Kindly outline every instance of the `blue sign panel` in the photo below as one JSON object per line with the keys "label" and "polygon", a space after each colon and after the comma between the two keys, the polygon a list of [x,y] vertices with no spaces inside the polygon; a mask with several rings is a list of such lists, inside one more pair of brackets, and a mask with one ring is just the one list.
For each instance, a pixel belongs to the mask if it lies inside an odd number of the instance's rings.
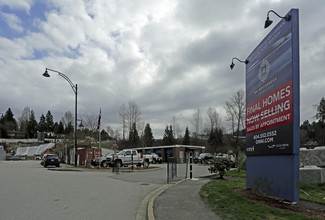
{"label": "blue sign panel", "polygon": [[249,62],[246,66],[246,145],[245,152],[247,156],[246,167],[246,186],[251,189],[274,196],[286,199],[292,201],[299,201],[299,195],[298,185],[299,177],[299,150],[300,146],[299,125],[299,46],[298,13],[298,9],[292,9],[288,14],[292,16],[289,22],[283,19],[279,22],[247,58]]}
{"label": "blue sign panel", "polygon": [[[299,81],[294,78],[295,73],[299,76],[299,72],[293,72],[293,65],[299,65],[299,61],[293,61],[293,43],[297,33],[293,33],[292,22],[282,19],[247,58],[249,62],[246,66],[246,139],[246,155],[266,155],[293,154],[293,121],[294,117],[299,117],[299,115],[293,113],[300,110],[294,111],[294,97],[299,95]],[[298,83],[298,87],[294,86]]]}

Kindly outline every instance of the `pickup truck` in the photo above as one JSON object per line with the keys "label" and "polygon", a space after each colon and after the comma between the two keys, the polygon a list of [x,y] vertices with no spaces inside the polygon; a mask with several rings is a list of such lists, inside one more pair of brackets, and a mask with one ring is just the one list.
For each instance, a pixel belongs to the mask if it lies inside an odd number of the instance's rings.
{"label": "pickup truck", "polygon": [[113,156],[115,157],[110,157],[106,160],[109,166],[113,166],[114,163],[117,167],[119,167],[128,166],[133,164],[139,167],[141,166],[148,167],[149,165],[152,161],[152,156],[150,157],[147,156],[143,157],[143,154],[137,152],[137,150],[131,149],[125,149],[121,151],[116,155]]}

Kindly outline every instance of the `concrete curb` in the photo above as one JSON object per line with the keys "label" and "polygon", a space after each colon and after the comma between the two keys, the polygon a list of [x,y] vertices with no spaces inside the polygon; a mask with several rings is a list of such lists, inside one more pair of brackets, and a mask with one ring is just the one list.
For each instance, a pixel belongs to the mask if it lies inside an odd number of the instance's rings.
{"label": "concrete curb", "polygon": [[154,201],[160,194],[170,187],[182,182],[186,180],[186,178],[175,183],[163,185],[163,186],[157,188],[148,194],[141,203],[138,209],[136,216],[136,220],[141,220],[146,219],[151,220],[155,220],[154,213],[153,209]]}
{"label": "concrete curb", "polygon": [[[110,168],[99,168],[101,169],[93,168],[86,168],[82,167],[78,168],[65,168],[59,167],[61,168],[47,168],[48,170],[55,171],[67,171],[84,172],[108,172],[106,171],[112,172],[112,169]],[[119,170],[120,173],[124,173],[141,172],[146,172],[158,170],[163,168],[157,167],[154,168],[146,170],[129,170],[129,168],[123,168]]]}
{"label": "concrete curb", "polygon": [[48,170],[53,171],[69,171],[78,172],[82,172],[84,171],[76,168],[48,168]]}

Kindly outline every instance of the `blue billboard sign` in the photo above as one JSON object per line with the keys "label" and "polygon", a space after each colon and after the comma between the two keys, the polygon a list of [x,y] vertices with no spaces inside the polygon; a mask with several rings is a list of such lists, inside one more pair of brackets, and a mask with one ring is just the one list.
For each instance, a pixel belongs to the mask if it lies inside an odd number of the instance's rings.
{"label": "blue billboard sign", "polygon": [[246,155],[288,155],[294,153],[294,145],[293,141],[294,135],[294,119],[299,117],[299,104],[294,103],[297,99],[299,103],[299,71],[294,72],[294,68],[299,70],[299,60],[294,60],[293,56],[294,52],[294,44],[298,35],[292,27],[292,20],[288,22],[283,18],[276,26],[264,39],[248,57],[249,62],[246,66]]}
{"label": "blue billboard sign", "polygon": [[299,191],[298,187],[299,177],[299,147],[300,149],[299,112],[299,40],[298,9],[293,9],[287,14],[292,17],[289,21],[283,18],[270,32],[253,51],[247,58],[249,62],[246,66],[246,147],[245,152],[247,156],[246,165],[246,187],[254,190],[291,201],[299,201]]}

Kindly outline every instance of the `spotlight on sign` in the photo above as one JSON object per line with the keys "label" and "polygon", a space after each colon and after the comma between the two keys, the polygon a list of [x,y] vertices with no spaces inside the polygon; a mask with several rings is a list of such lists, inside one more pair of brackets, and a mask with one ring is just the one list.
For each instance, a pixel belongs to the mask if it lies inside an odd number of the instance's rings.
{"label": "spotlight on sign", "polygon": [[271,11],[268,11],[267,16],[267,18],[265,22],[264,28],[266,28],[270,26],[273,22],[273,21],[269,19],[269,13],[272,12],[280,18],[285,18],[286,21],[290,21],[291,19],[291,15],[287,15],[284,17],[281,16],[274,11],[273,10],[269,10]]}
{"label": "spotlight on sign", "polygon": [[233,61],[235,60],[233,59],[235,59],[240,62],[243,63],[248,64],[248,60],[244,60],[244,61],[237,59],[239,58],[234,57],[232,60],[231,65],[230,63],[230,68],[233,69],[235,65]]}

